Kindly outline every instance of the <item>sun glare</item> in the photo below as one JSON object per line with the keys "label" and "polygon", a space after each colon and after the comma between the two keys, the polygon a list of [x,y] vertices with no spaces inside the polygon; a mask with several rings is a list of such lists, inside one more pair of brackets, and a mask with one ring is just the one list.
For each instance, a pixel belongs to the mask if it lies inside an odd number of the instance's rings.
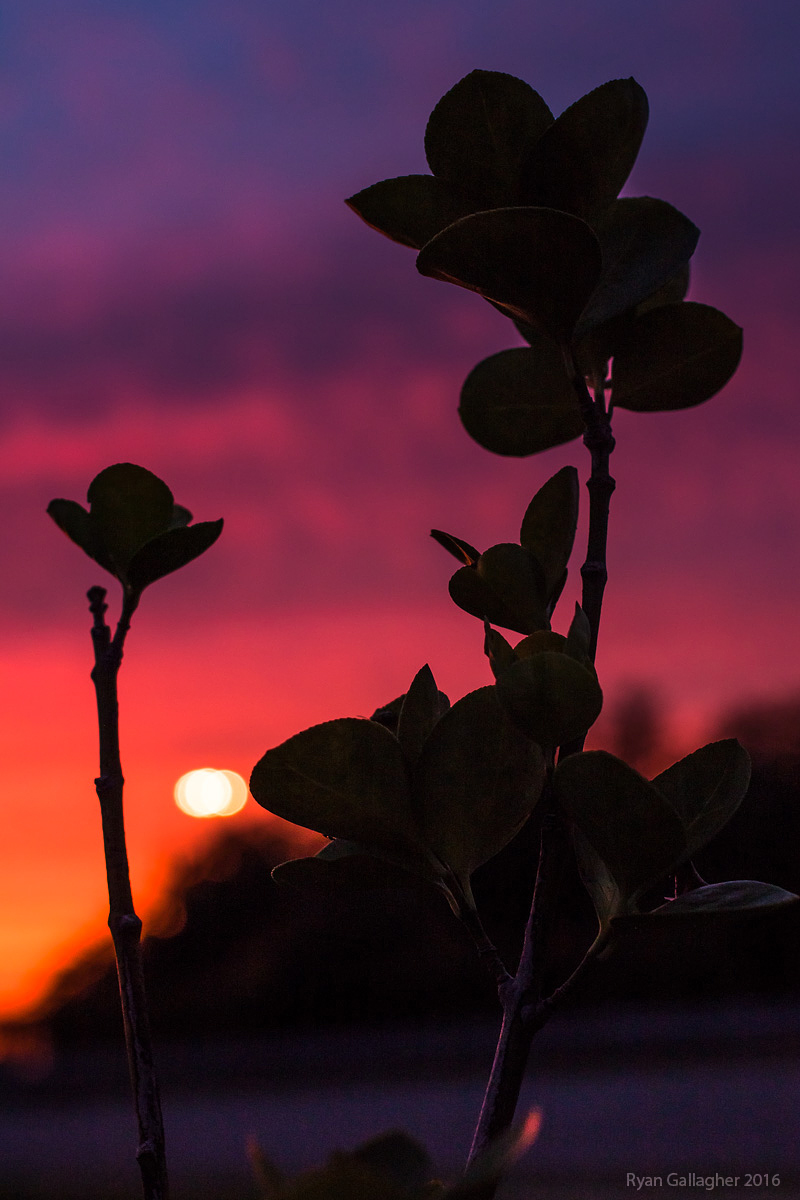
{"label": "sun glare", "polygon": [[187,815],[198,818],[230,816],[240,811],[246,803],[248,792],[247,786],[243,778],[233,771],[203,768],[193,770],[183,775],[175,785],[174,796],[177,806]]}

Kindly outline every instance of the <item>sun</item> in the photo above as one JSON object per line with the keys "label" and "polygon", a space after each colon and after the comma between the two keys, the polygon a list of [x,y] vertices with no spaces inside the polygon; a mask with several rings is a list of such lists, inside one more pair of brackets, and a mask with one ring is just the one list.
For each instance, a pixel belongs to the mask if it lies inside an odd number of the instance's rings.
{"label": "sun", "polygon": [[174,789],[175,803],[184,813],[192,817],[201,818],[230,816],[240,811],[245,805],[248,794],[247,786],[243,778],[234,771],[199,768],[184,774],[177,782]]}

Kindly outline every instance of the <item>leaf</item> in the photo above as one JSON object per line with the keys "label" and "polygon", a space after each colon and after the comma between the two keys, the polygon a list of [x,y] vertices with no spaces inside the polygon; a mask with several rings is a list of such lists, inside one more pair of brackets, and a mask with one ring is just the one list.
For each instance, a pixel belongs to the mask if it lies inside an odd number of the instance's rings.
{"label": "leaf", "polygon": [[181,528],[189,525],[193,519],[193,515],[191,511],[184,506],[177,504],[173,505],[173,512],[169,527],[171,529]]}
{"label": "leaf", "polygon": [[302,1174],[291,1181],[281,1196],[281,1200],[409,1200],[408,1193],[389,1179],[382,1177],[351,1154],[333,1153],[324,1168]]}
{"label": "leaf", "polygon": [[603,696],[595,674],[564,653],[548,651],[529,656],[508,668],[498,679],[495,685],[500,701],[516,725],[546,750],[551,750],[584,734],[597,718],[602,708]]}
{"label": "leaf", "polygon": [[489,623],[485,621],[484,653],[488,658],[495,678],[517,660],[517,656],[515,650],[508,642],[499,631],[493,629]]}
{"label": "leaf", "polygon": [[491,547],[481,555],[475,567],[463,567],[450,578],[449,587],[451,597],[458,606],[480,619],[524,634],[550,626],[544,600],[541,568],[527,551],[517,544],[507,543]]}
{"label": "leaf", "polygon": [[470,204],[458,195],[442,180],[429,175],[408,175],[381,181],[359,192],[346,200],[347,205],[370,226],[396,242],[418,250],[441,230],[472,211]]}
{"label": "leaf", "polygon": [[475,202],[473,210],[524,203],[520,191],[520,174],[523,162],[533,145],[553,121],[553,115],[541,96],[522,80],[503,72],[474,70],[447,92],[433,109],[425,133],[425,151],[428,164],[435,175],[455,186]]}
{"label": "leaf", "polygon": [[699,235],[699,229],[676,208],[664,201],[647,197],[618,199],[595,227],[602,253],[602,272],[597,286],[578,323],[576,338],[645,301],[672,280],[688,261],[695,250]]}
{"label": "leaf", "polygon": [[619,887],[605,864],[578,827],[573,827],[573,841],[578,869],[581,879],[593,903],[601,931],[608,929],[611,921],[625,912],[626,904]]}
{"label": "leaf", "polygon": [[139,592],[156,580],[179,569],[203,553],[218,539],[223,527],[223,519],[201,523],[189,526],[172,528],[150,540],[135,553],[127,569],[127,577],[130,587]]}
{"label": "leaf", "polygon": [[568,632],[564,652],[574,658],[581,663],[591,662],[591,628],[587,617],[580,605],[576,602],[575,613]]}
{"label": "leaf", "polygon": [[375,1137],[355,1150],[353,1156],[380,1176],[391,1180],[400,1187],[410,1192],[424,1189],[433,1174],[433,1163],[424,1147],[404,1133],[392,1131]]}
{"label": "leaf", "polygon": [[90,516],[114,566],[114,571],[124,582],[127,568],[135,552],[148,541],[167,530],[173,518],[174,502],[171,491],[163,481],[146,469],[131,463],[119,463],[107,468],[95,477],[89,487],[87,497],[90,503]]}
{"label": "leaf", "polygon": [[739,806],[745,795],[750,781],[751,765],[749,755],[736,739],[727,739],[707,745],[687,756],[654,778],[652,784],[671,805],[683,824],[687,849],[686,857],[690,858],[722,829]]}
{"label": "leaf", "polygon": [[449,702],[442,704],[433,674],[426,664],[417,674],[411,684],[402,704],[398,721],[397,738],[407,764],[412,765],[416,762],[424,744],[436,724],[449,706]]}
{"label": "leaf", "polygon": [[688,261],[676,274],[673,278],[637,306],[635,315],[640,315],[652,308],[659,307],[665,304],[679,303],[686,297],[689,287],[691,275],[690,265]]}
{"label": "leaf", "polygon": [[599,278],[602,264],[599,243],[588,225],[576,217],[547,208],[518,207],[474,213],[452,224],[425,245],[416,259],[419,273],[473,290],[503,308],[511,318],[524,320],[561,345],[568,344],[576,323]]}
{"label": "leaf", "polygon": [[520,535],[521,544],[534,555],[544,570],[546,598],[549,598],[562,578],[572,551],[577,528],[579,501],[579,485],[577,469],[567,465],[549,479],[537,492],[530,503],[523,518]]}
{"label": "leaf", "polygon": [[539,798],[545,774],[542,752],[510,724],[497,699],[493,686],[468,693],[443,715],[425,744],[413,774],[413,796],[426,841],[440,860],[448,865],[463,884],[474,869],[499,852],[508,843],[527,818]]}
{"label": "leaf", "polygon": [[639,412],[668,411],[694,406],[708,399],[725,386],[737,368],[742,353],[742,330],[724,314],[712,307],[692,302],[658,306],[634,320],[615,353],[612,380],[614,405]]}
{"label": "leaf", "polygon": [[467,432],[479,445],[495,453],[512,456],[527,456],[567,442],[583,434],[584,425],[573,389],[567,377],[562,357],[554,343],[536,330],[531,332],[538,342],[535,348],[513,348],[493,355],[480,362],[467,376],[460,395],[459,416]]}
{"label": "leaf", "polygon": [[481,553],[465,541],[454,536],[432,528],[431,535],[439,544],[460,561],[468,565],[476,565]]}
{"label": "leaf", "polygon": [[603,751],[589,751],[571,755],[559,763],[553,776],[556,793],[561,805],[609,870],[626,901],[632,900],[644,889],[668,873],[685,857],[686,843],[681,821],[671,806],[649,781],[621,760]]}
{"label": "leaf", "polygon": [[749,880],[738,880],[712,884],[685,892],[677,898],[637,918],[637,922],[652,917],[698,916],[715,913],[735,913],[757,909],[769,909],[797,903],[800,897],[775,885]]}
{"label": "leaf", "polygon": [[319,831],[324,835],[373,845],[390,851],[400,845],[425,856],[420,831],[412,812],[408,778],[400,746],[395,736],[378,723],[358,718],[342,718],[311,727],[265,753],[251,774],[250,791],[259,804],[288,821]]}
{"label": "leaf", "polygon": [[526,203],[542,205],[588,218],[612,203],[626,181],[636,159],[648,120],[648,104],[645,92],[633,78],[611,80],[581,98],[561,114],[534,146],[523,171]]}
{"label": "leaf", "polygon": [[394,851],[336,838],[323,847],[316,855],[287,860],[273,868],[272,877],[279,884],[322,895],[330,903],[333,896],[351,895],[362,896],[364,892],[406,891],[427,888],[432,884],[441,886],[441,871],[436,869],[432,862],[425,862],[416,854],[404,857],[400,846]]}
{"label": "leaf", "polygon": [[115,568],[99,535],[96,523],[92,521],[90,514],[81,504],[68,499],[53,499],[48,506],[47,512],[62,531],[90,557],[110,573],[115,574]]}

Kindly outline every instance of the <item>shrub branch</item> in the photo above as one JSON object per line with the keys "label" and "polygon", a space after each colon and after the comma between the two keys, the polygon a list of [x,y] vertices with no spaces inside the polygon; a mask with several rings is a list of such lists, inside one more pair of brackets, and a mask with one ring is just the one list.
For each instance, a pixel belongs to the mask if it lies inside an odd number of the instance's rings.
{"label": "shrub branch", "polygon": [[100,804],[109,899],[109,927],[114,944],[130,1075],[139,1133],[138,1158],[145,1200],[167,1200],[168,1190],[164,1135],[158,1086],[153,1060],[152,1045],[141,958],[141,921],[134,909],[129,873],[123,814],[123,779],[119,747],[117,678],[121,663],[124,642],[138,598],[125,591],[122,612],[113,640],[105,620],[106,589],[93,586],[87,595],[93,619],[92,636],[95,663],[91,675],[97,699],[101,775],[94,781]]}

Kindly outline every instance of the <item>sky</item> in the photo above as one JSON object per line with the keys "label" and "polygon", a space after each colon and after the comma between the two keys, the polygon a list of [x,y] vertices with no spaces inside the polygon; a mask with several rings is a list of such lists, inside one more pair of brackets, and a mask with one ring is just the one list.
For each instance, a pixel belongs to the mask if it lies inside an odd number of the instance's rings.
{"label": "sky", "polygon": [[[633,74],[650,96],[650,125],[625,195],[654,195],[674,203],[701,228],[690,298],[719,307],[745,328],[743,365],[723,393],[698,409],[662,415],[617,414],[608,586],[597,663],[608,706],[644,680],[662,696],[681,753],[709,739],[720,714],[735,704],[800,692],[800,632],[797,621],[800,423],[796,377],[800,88],[796,71],[800,10],[791,0],[576,0],[572,3],[456,0],[377,6],[364,0],[172,0],[8,0],[0,16],[0,486],[2,496],[0,646],[5,681],[0,741],[0,1017],[34,1002],[56,965],[103,930],[106,904],[94,778],[98,768],[86,588],[117,585],[60,533],[44,513],[54,496],[84,501],[90,479],[111,462],[134,461],[158,473],[199,520],[225,517],[224,534],[203,558],[148,590],[134,621],[119,682],[130,857],[137,907],[147,916],[177,858],[197,851],[216,823],[190,820],[172,802],[173,781],[194,766],[249,772],[265,750],[316,721],[368,713],[402,692],[426,660],[452,699],[490,681],[477,622],[451,605],[445,586],[455,564],[427,535],[433,525],[481,547],[516,538],[530,496],[566,462],[587,476],[587,454],[578,441],[531,459],[500,459],[471,442],[456,417],[459,386],[479,358],[520,343],[509,323],[477,297],[416,274],[413,253],[368,230],[342,201],[382,177],[426,171],[422,133],[437,98],[475,66],[520,75],[540,91],[555,113],[605,80]],[[565,630],[577,597],[586,504],[577,549],[554,628]],[[251,802],[236,822],[271,820]]]}

